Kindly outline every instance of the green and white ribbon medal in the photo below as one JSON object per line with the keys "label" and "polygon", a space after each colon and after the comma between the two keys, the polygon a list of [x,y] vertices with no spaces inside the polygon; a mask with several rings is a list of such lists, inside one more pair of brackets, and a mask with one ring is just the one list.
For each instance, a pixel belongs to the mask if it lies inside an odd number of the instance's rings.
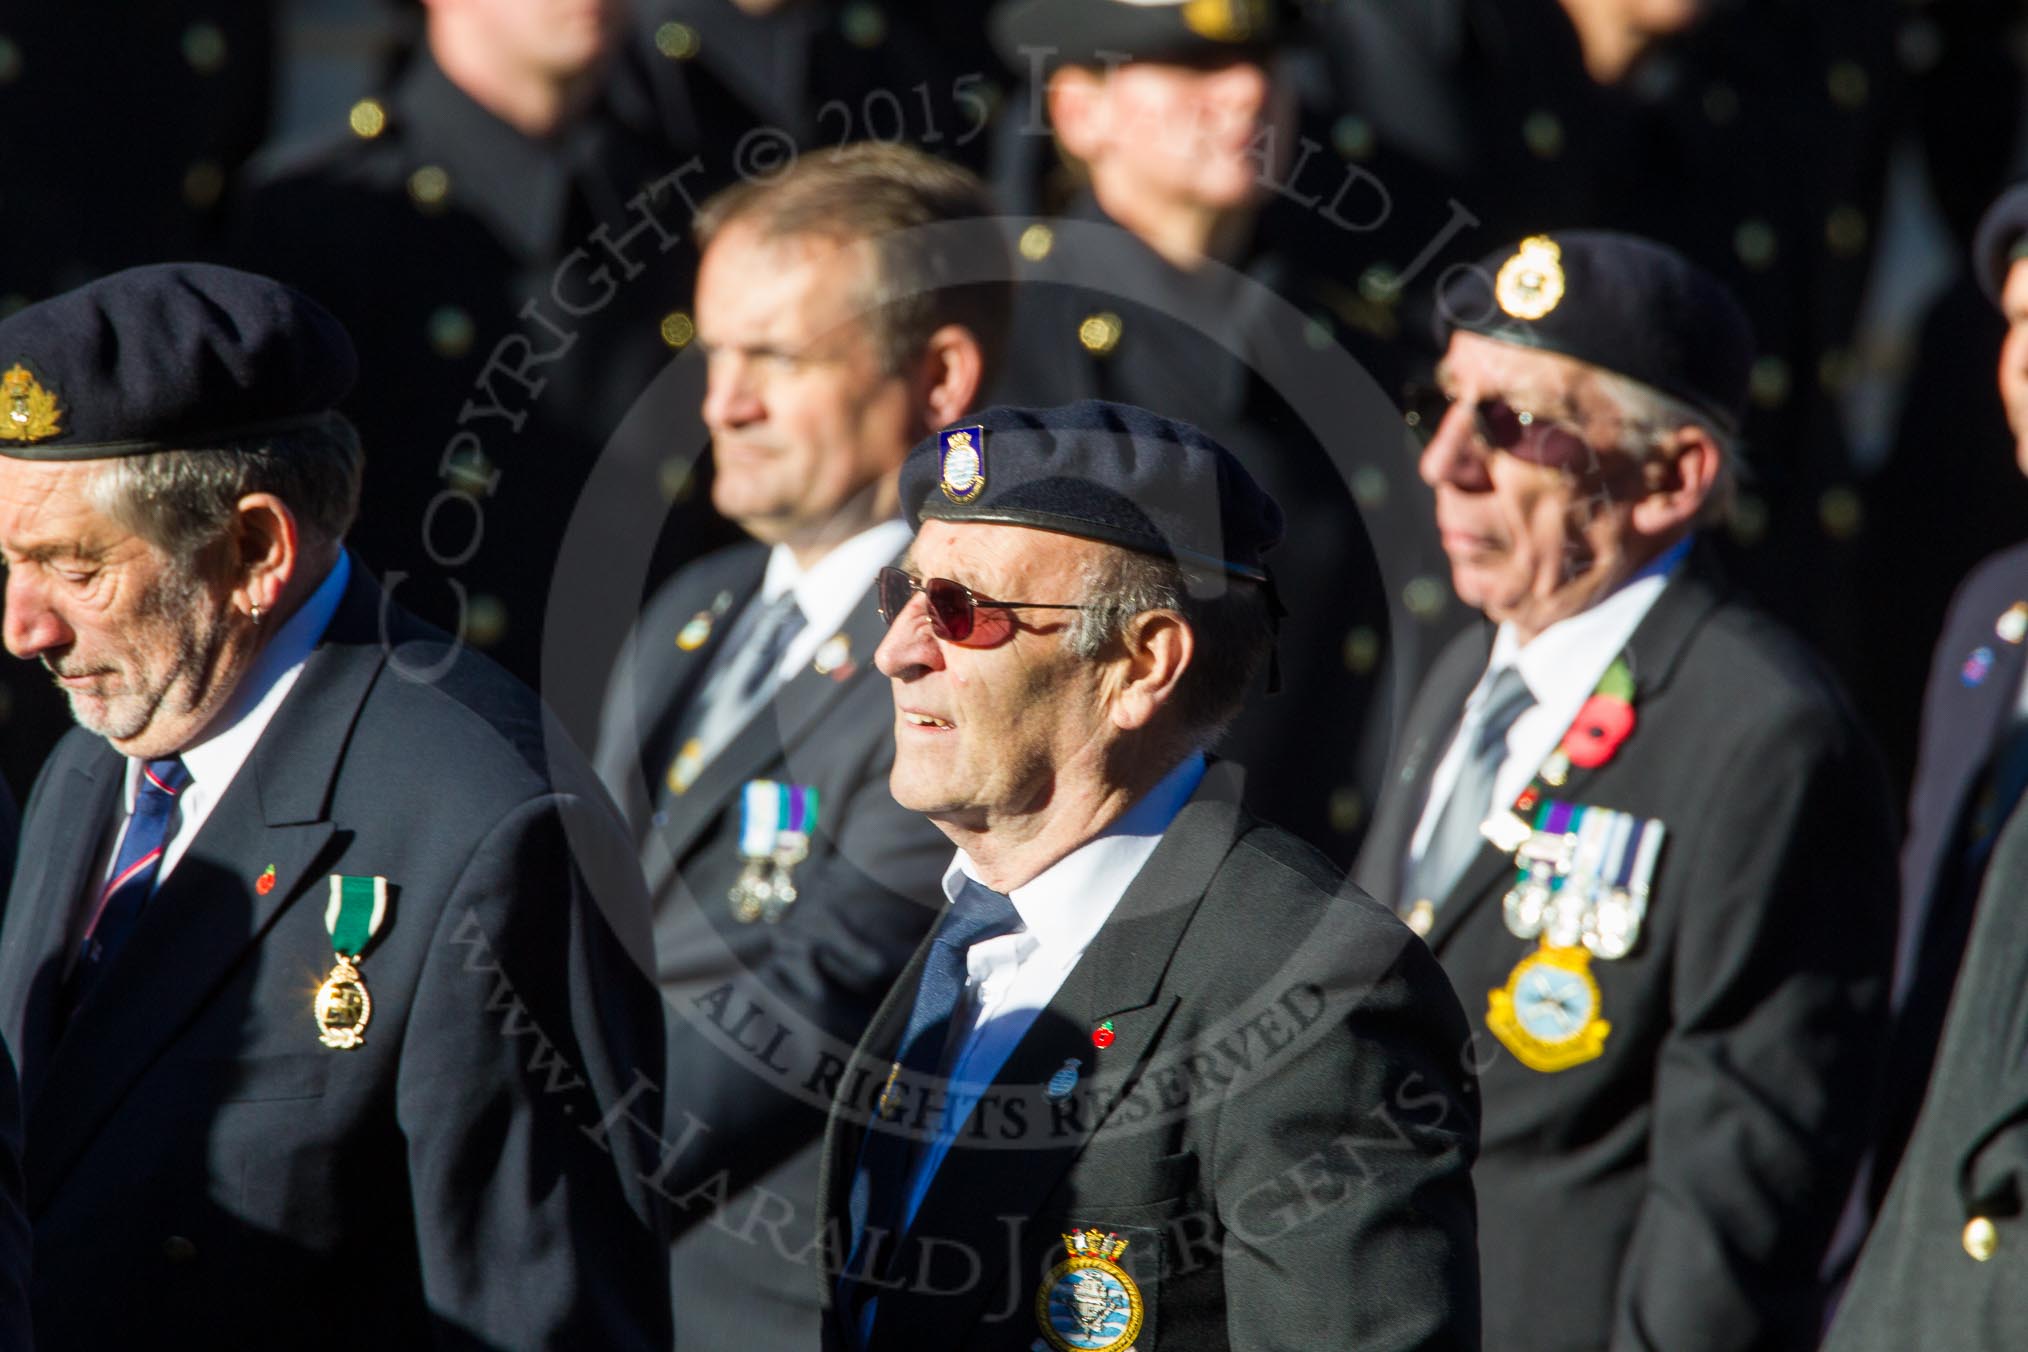
{"label": "green and white ribbon medal", "polygon": [[382,925],[387,910],[388,880],[381,876],[365,877],[333,874],[329,879],[329,897],[324,918],[337,961],[315,995],[315,1014],[322,1044],[335,1049],[352,1049],[361,1046],[373,1005],[355,961]]}

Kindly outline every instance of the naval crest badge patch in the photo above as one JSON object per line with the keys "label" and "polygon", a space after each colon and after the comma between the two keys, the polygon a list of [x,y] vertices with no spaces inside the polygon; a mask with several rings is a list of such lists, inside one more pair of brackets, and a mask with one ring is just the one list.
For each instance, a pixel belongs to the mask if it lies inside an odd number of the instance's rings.
{"label": "naval crest badge patch", "polygon": [[1043,1339],[1058,1352],[1127,1352],[1141,1328],[1146,1310],[1138,1287],[1118,1261],[1130,1242],[1111,1232],[1088,1228],[1062,1235],[1069,1256],[1046,1275],[1036,1297],[1035,1312]]}
{"label": "naval crest badge patch", "polygon": [[1554,310],[1564,297],[1566,285],[1559,246],[1547,236],[1537,235],[1524,239],[1515,254],[1502,265],[1495,281],[1495,299],[1502,310],[1512,317],[1526,321],[1539,320]]}
{"label": "naval crest badge patch", "polygon": [[986,485],[983,426],[976,425],[947,430],[940,435],[939,447],[940,487],[945,496],[955,503],[970,503],[979,497]]}

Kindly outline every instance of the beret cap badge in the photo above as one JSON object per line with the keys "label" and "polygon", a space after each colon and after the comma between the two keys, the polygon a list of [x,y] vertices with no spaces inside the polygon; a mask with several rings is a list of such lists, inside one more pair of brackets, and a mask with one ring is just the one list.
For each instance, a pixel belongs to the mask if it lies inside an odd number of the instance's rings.
{"label": "beret cap badge", "polygon": [[940,466],[940,486],[944,495],[955,503],[970,503],[979,497],[986,487],[985,467],[983,454],[984,428],[976,425],[946,431],[941,435],[939,452]]}
{"label": "beret cap badge", "polygon": [[1182,10],[1183,23],[1194,33],[1210,41],[1237,44],[1251,42],[1267,26],[1264,0],[1186,0]]}
{"label": "beret cap badge", "polygon": [[0,376],[0,440],[32,443],[46,440],[59,434],[61,413],[56,396],[41,385],[25,367],[17,363]]}
{"label": "beret cap badge", "polygon": [[1495,300],[1506,314],[1524,321],[1539,320],[1553,311],[1564,297],[1566,286],[1559,245],[1546,236],[1537,235],[1523,239],[1515,254],[1502,265],[1495,281]]}

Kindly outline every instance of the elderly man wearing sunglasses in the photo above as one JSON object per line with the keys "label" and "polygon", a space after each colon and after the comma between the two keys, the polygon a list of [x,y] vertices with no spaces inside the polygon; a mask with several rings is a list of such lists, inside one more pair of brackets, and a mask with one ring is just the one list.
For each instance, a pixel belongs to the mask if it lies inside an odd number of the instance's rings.
{"label": "elderly man wearing sunglasses", "polygon": [[1205,757],[1269,657],[1280,612],[1261,555],[1282,536],[1282,514],[1226,449],[1196,429],[1126,405],[1090,401],[1050,410],[993,409],[918,446],[902,473],[902,505],[918,532],[904,561],[878,585],[888,631],[873,660],[893,686],[894,798],[925,815],[959,848],[942,881],[951,905],[870,1026],[845,1075],[826,1138],[824,1219],[838,1243],[828,1347],[909,1348],[1476,1348],[1476,1267],[1468,1169],[1477,1133],[1461,1010],[1423,945],[1311,848],[1241,809],[1237,768]]}
{"label": "elderly man wearing sunglasses", "polygon": [[1456,592],[1489,619],[1439,658],[1404,726],[1386,800],[1353,875],[1425,936],[1466,1004],[1483,1095],[1484,1151],[1476,1172],[1487,1345],[1507,1349],[1808,1347],[1818,1332],[1815,1272],[1862,1140],[1894,928],[1893,820],[1875,751],[1814,657],[1728,588],[1696,530],[1726,513],[1751,354],[1747,321],[1722,285],[1661,245],[1621,235],[1579,232],[1533,237],[1486,260],[1480,288],[1447,297],[1453,328],[1437,389],[1409,406]]}

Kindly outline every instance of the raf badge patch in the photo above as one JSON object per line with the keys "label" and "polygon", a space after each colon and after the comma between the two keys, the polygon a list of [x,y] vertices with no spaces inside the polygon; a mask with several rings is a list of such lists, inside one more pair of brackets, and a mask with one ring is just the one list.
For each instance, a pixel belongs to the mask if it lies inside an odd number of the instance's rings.
{"label": "raf badge patch", "polygon": [[1037,1293],[1035,1311],[1043,1338],[1058,1352],[1126,1352],[1141,1329],[1145,1312],[1142,1297],[1133,1279],[1117,1262],[1130,1241],[1090,1228],[1062,1235],[1069,1257],[1050,1270]]}
{"label": "raf badge patch", "polygon": [[61,412],[55,395],[43,387],[25,367],[17,363],[0,376],[0,441],[39,442],[58,435],[61,430]]}
{"label": "raf badge patch", "polygon": [[1612,1025],[1600,1017],[1601,991],[1590,970],[1591,954],[1584,948],[1556,948],[1545,943],[1514,967],[1505,986],[1489,993],[1487,1026],[1526,1067],[1547,1073],[1565,1070],[1600,1056]]}
{"label": "raf badge patch", "polygon": [[1496,278],[1495,298],[1501,309],[1510,316],[1526,321],[1539,320],[1554,310],[1565,295],[1566,282],[1561,263],[1561,248],[1546,236],[1537,235],[1522,240],[1517,253],[1503,264]]}
{"label": "raf badge patch", "polygon": [[939,447],[940,487],[946,497],[957,503],[970,503],[980,496],[986,485],[983,426],[974,426],[951,429],[941,433]]}

